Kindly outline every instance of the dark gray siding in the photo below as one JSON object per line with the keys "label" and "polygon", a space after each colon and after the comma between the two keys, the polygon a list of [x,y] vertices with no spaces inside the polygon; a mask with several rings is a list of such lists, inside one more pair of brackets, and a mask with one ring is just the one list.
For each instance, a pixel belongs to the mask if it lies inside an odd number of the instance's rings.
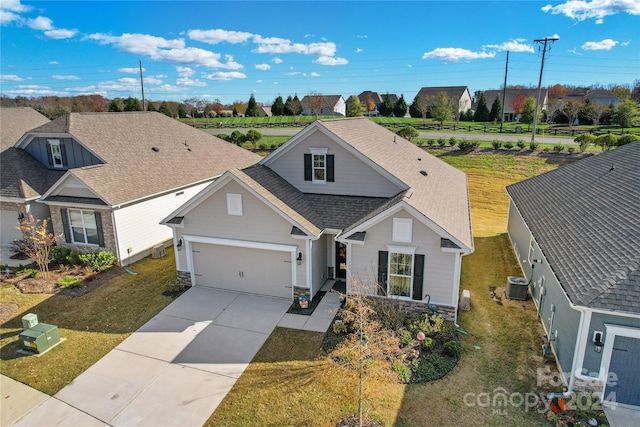
{"label": "dark gray siding", "polygon": [[592,341],[594,331],[599,331],[603,332],[605,342],[607,338],[605,324],[640,328],[640,319],[628,317],[594,313],[591,318],[591,322],[589,329],[588,339],[586,343],[586,349],[583,364],[583,368],[586,370],[585,374],[594,373],[598,373],[600,368],[602,353],[596,353],[594,350],[594,346]]}
{"label": "dark gray siding", "polygon": [[[538,310],[540,318],[547,332],[552,337],[557,330],[557,339],[551,343],[563,372],[572,372],[573,358],[580,318],[580,312],[572,308],[561,287],[551,269],[544,259],[543,255],[535,240],[532,253],[529,258],[529,251],[531,235],[525,223],[512,202],[511,201],[508,219],[508,232],[524,274],[529,281],[529,290]],[[553,304],[554,310],[553,323],[550,328],[550,321]],[[535,259],[541,261],[533,264],[529,262],[528,258]],[[540,291],[544,285],[545,294],[541,298]]]}
{"label": "dark gray siding", "polygon": [[25,151],[30,154],[48,168],[53,169],[53,167],[49,162],[47,140],[52,139],[58,139],[64,146],[64,169],[76,168],[104,163],[80,144],[71,138],[36,137],[25,147]]}

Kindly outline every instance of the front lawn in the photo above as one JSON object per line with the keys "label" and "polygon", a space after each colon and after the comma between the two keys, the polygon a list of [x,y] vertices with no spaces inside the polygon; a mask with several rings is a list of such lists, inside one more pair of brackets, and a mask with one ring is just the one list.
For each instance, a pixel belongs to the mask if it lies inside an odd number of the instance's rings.
{"label": "front lawn", "polygon": [[[460,334],[463,356],[451,373],[440,380],[422,384],[403,384],[384,381],[369,381],[365,390],[369,415],[389,426],[468,425],[540,426],[546,423],[544,416],[526,405],[497,406],[492,404],[494,398],[515,396],[513,402],[529,393],[531,398],[547,391],[536,386],[536,370],[554,361],[542,358],[540,347],[543,333],[532,301],[495,301],[489,287],[503,288],[507,275],[522,275],[506,234],[508,199],[504,186],[555,168],[570,160],[527,156],[501,155],[457,155],[445,151],[429,150],[468,174],[475,242],[475,252],[463,259],[461,287],[471,291],[471,311],[459,313],[459,325],[470,334]],[[354,373],[341,368],[330,360],[322,350],[323,334],[277,328],[230,392],[207,422],[205,426],[333,426],[342,419],[357,412],[357,379]]]}
{"label": "front lawn", "polygon": [[[176,278],[173,249],[168,247],[166,256],[159,259],[146,258],[130,266],[138,274],[132,275],[119,268],[113,272],[108,272],[114,276],[99,287],[81,296],[76,297],[59,294],[23,294],[13,284],[3,283],[0,292],[0,300],[3,305],[16,304],[19,309],[7,322],[1,325],[0,371],[5,375],[50,395],[56,393],[120,343],[173,300],[162,294]],[[22,317],[28,313],[37,313],[40,322],[59,326],[60,337],[66,340],[42,356],[24,356],[17,353],[21,346],[19,335],[22,331]]]}

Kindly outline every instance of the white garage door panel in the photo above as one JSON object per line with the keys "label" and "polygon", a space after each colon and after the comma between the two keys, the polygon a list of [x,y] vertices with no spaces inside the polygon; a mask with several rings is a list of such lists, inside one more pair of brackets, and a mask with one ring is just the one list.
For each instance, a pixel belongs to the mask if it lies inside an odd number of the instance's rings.
{"label": "white garage door panel", "polygon": [[17,218],[19,213],[15,211],[6,210],[2,210],[0,213],[0,245],[10,245],[14,240],[23,238],[20,230],[16,228],[20,225]]}
{"label": "white garage door panel", "polygon": [[193,260],[196,285],[245,292],[288,298],[292,298],[292,273],[291,254],[286,252],[198,243],[193,243]]}

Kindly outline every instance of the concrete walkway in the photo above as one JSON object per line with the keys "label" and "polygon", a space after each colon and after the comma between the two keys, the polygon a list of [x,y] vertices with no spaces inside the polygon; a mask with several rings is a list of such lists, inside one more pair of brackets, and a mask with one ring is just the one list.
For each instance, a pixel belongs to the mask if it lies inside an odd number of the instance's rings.
{"label": "concrete walkway", "polygon": [[604,405],[604,410],[610,427],[623,427],[640,426],[640,408],[621,404],[614,406],[608,405]]}
{"label": "concrete walkway", "polygon": [[55,395],[51,397],[1,375],[2,382],[2,426],[160,426],[201,426],[215,410],[276,326],[323,332],[327,330],[340,306],[339,294],[328,292],[311,316],[286,314],[291,300],[202,288],[191,288],[113,350]]}

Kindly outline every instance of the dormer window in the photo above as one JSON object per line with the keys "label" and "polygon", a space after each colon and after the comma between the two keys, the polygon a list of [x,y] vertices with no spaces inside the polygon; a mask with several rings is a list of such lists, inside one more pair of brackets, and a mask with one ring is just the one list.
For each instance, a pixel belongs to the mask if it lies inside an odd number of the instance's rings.
{"label": "dormer window", "polygon": [[328,150],[327,148],[310,148],[311,153],[304,156],[305,165],[304,163],[305,181],[322,184],[328,182],[334,182],[334,155],[327,154]]}
{"label": "dormer window", "polygon": [[64,168],[63,150],[63,146],[61,146],[60,140],[55,139],[51,139],[47,141],[49,150],[48,149],[49,164],[55,168]]}

